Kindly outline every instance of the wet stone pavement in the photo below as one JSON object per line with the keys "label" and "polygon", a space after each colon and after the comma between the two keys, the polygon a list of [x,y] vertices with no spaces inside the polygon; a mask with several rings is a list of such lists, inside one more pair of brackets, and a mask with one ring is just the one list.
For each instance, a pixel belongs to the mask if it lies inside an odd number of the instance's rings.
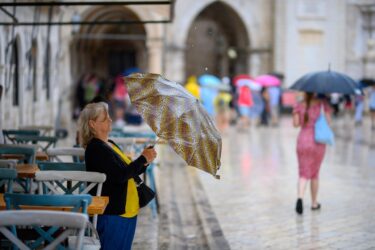
{"label": "wet stone pavement", "polygon": [[[180,159],[166,148],[160,147],[159,159],[160,163],[157,174],[161,203],[161,211],[158,217],[153,219],[146,208],[139,217],[139,222],[133,249],[145,249],[141,246],[149,246],[147,249],[365,249],[375,249],[375,131],[371,131],[368,121],[361,127],[355,127],[343,119],[335,121],[333,125],[336,135],[336,144],[332,148],[328,146],[320,174],[319,202],[323,205],[321,211],[311,211],[310,190],[306,190],[304,202],[304,212],[302,216],[295,213],[296,192],[298,172],[297,160],[295,150],[298,131],[291,126],[291,117],[282,118],[280,127],[258,128],[253,126],[249,131],[239,133],[232,128],[223,135],[222,167],[220,171],[221,180],[217,180],[208,174],[184,166]],[[202,203],[202,199],[207,200],[207,204]],[[169,182],[173,178],[174,185]]]}

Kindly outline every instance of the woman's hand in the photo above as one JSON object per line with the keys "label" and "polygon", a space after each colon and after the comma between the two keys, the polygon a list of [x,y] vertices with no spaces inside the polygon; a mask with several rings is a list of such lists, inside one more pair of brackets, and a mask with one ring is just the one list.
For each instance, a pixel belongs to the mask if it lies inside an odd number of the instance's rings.
{"label": "woman's hand", "polygon": [[154,148],[145,148],[142,153],[142,155],[146,158],[147,164],[149,164],[156,158],[157,154]]}

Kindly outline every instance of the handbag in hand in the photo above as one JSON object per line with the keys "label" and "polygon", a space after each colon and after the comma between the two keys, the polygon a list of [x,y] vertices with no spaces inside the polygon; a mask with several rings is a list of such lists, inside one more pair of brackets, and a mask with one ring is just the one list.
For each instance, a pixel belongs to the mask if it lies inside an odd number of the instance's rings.
{"label": "handbag in hand", "polygon": [[146,206],[151,200],[155,198],[155,192],[149,187],[144,183],[140,177],[136,176],[137,177],[134,177],[135,182],[136,182],[139,200],[139,206],[142,207]]}
{"label": "handbag in hand", "polygon": [[324,113],[323,105],[321,105],[321,108],[320,115],[318,118],[315,123],[314,130],[315,134],[314,135],[315,142],[324,144],[333,145],[334,143],[334,134],[330,127],[329,126]]}

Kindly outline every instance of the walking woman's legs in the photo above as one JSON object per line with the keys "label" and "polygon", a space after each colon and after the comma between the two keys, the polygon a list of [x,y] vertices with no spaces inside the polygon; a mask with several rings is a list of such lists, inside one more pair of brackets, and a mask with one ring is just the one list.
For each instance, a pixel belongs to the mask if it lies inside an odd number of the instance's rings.
{"label": "walking woman's legs", "polygon": [[319,180],[317,177],[316,179],[312,179],[311,182],[311,191],[312,203],[312,207],[317,207],[318,205],[317,199],[319,184]]}
{"label": "walking woman's legs", "polygon": [[298,214],[302,214],[303,212],[303,198],[306,187],[307,181],[307,179],[300,177],[298,183],[298,198],[296,203],[296,207],[295,209]]}
{"label": "walking woman's legs", "polygon": [[300,177],[298,183],[298,198],[303,199],[306,188],[306,185],[308,181],[307,179]]}

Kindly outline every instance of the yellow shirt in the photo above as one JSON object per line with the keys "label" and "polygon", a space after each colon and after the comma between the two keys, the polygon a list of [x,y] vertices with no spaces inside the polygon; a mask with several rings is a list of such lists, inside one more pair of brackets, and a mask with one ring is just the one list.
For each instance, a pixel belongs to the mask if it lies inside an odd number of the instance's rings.
{"label": "yellow shirt", "polygon": [[[128,218],[131,218],[137,215],[139,211],[139,199],[136,184],[133,178],[130,178],[128,181],[127,193],[126,198],[126,202],[125,213],[121,215],[120,216]],[[119,155],[126,164],[130,164],[131,163],[131,159],[125,155],[122,151],[115,146],[113,145],[112,147],[115,152]]]}

